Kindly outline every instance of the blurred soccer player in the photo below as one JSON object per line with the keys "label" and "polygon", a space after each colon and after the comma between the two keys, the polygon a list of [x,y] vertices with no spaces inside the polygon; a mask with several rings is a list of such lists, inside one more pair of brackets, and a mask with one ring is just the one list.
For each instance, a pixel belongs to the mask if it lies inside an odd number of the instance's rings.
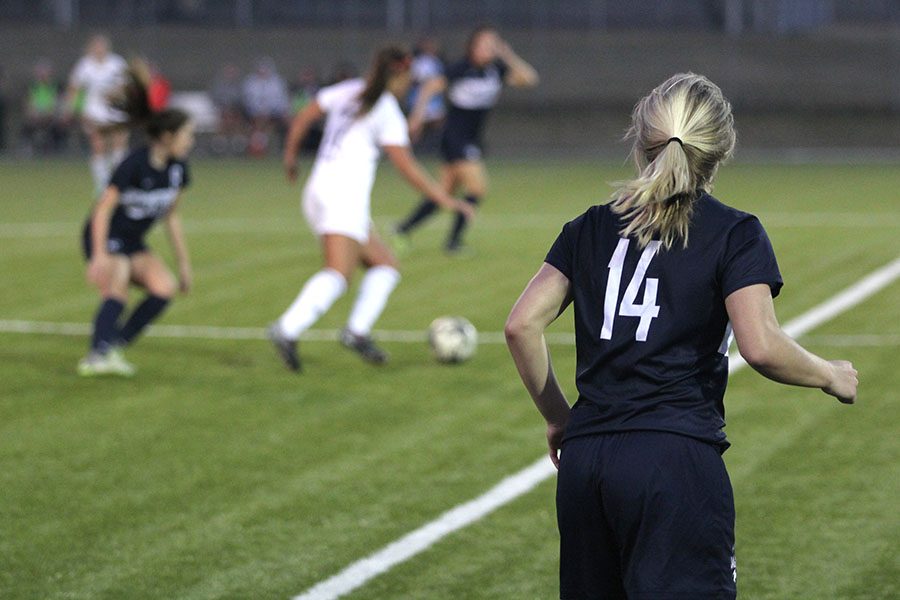
{"label": "blurred soccer player", "polygon": [[[78,373],[84,376],[111,374],[128,376],[134,374],[134,367],[124,359],[121,348],[133,342],[145,327],[162,313],[177,289],[187,293],[192,281],[190,260],[177,208],[181,192],[190,182],[186,158],[194,143],[194,127],[187,114],[180,110],[168,109],[154,113],[149,108],[146,81],[131,72],[118,105],[127,117],[126,123],[145,126],[150,143],[127,156],[115,170],[107,187],[100,197],[83,231],[84,252],[88,260],[87,279],[99,289],[102,301],[95,318],[90,353],[78,364]],[[178,283],[163,262],[146,244],[143,237],[159,218],[164,220],[178,265]],[[129,283],[145,289],[147,295],[120,327],[119,322],[127,301]]]}
{"label": "blurred soccer player", "polygon": [[[718,87],[703,77],[689,73],[672,76],[636,105],[630,135],[634,137],[633,155],[640,172],[636,179],[621,184],[608,205],[593,207],[564,226],[542,265],[511,311],[506,326],[507,341],[523,382],[545,419],[551,460],[558,466],[557,509],[561,539],[560,584],[562,598],[664,598],[719,599],[736,597],[733,491],[720,454],[729,446],[725,436],[723,399],[728,373],[727,347],[733,330],[741,355],[758,371],[777,382],[819,388],[846,404],[856,401],[857,373],[849,362],[824,360],[804,350],[780,329],[772,304],[783,283],[769,239],[756,217],[723,204],[708,193],[719,163],[731,155],[735,139],[731,109]],[[542,332],[572,302],[575,306],[578,400],[571,410],[555,378]]]}
{"label": "blurred soccer player", "polygon": [[467,218],[473,213],[470,206],[449,196],[418,164],[410,151],[407,124],[398,103],[407,91],[410,80],[410,55],[405,50],[391,46],[378,51],[367,79],[351,79],[322,89],[293,120],[284,152],[284,166],[288,180],[293,183],[297,177],[297,156],[300,145],[310,126],[324,116],[326,120],[323,137],[314,166],[304,188],[302,206],[307,222],[320,241],[324,260],[323,268],[308,280],[291,306],[269,330],[270,339],[288,368],[300,371],[297,340],[346,290],[350,279],[357,266],[363,266],[366,271],[346,327],[341,333],[341,343],[376,365],[387,361],[388,355],[374,344],[370,332],[400,279],[396,259],[373,229],[370,214],[370,196],[380,151],[384,152],[411,185],[446,208],[459,211]]}
{"label": "blurred soccer player", "polygon": [[[440,150],[443,162],[440,172],[441,185],[446,192],[453,193],[459,188],[463,189],[466,201],[476,207],[486,192],[487,179],[482,158],[482,134],[488,114],[497,102],[504,84],[519,87],[529,87],[538,84],[538,75],[531,65],[521,59],[493,28],[484,27],[475,30],[470,37],[465,58],[447,68],[444,75],[431,79],[423,84],[409,118],[410,130],[413,136],[418,135],[423,127],[431,100],[435,95],[446,91],[448,108],[440,145]],[[408,247],[408,235],[436,212],[438,206],[425,197],[408,217],[395,228],[393,240],[399,250]],[[445,245],[446,252],[453,254],[461,250],[466,221],[462,216],[456,218]]]}
{"label": "blurred soccer player", "polygon": [[103,35],[94,35],[88,42],[85,55],[77,62],[71,74],[66,99],[66,109],[68,117],[72,116],[79,94],[84,93],[83,111],[81,115],[82,125],[91,145],[91,159],[90,166],[96,194],[100,194],[106,187],[113,169],[121,162],[127,152],[129,131],[127,126],[128,116],[111,105],[110,97],[116,93],[126,81],[127,63],[122,57],[111,52],[109,39]]}

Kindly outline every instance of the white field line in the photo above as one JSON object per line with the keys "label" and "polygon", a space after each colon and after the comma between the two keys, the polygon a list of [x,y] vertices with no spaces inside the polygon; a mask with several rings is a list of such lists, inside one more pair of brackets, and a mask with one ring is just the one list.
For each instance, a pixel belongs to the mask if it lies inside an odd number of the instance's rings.
{"label": "white field line", "polygon": [[[529,491],[556,473],[547,456],[542,456],[537,462],[508,477],[479,497],[449,510],[437,518],[368,556],[353,563],[337,574],[319,583],[292,600],[334,600],[360,587],[370,580],[425,550],[446,536],[480,519]],[[784,330],[794,337],[798,337],[858,304],[900,277],[900,257],[880,268],[844,290],[784,325]],[[728,372],[735,373],[747,364],[732,354]]]}
{"label": "white field line", "polygon": [[[190,325],[152,325],[145,334],[149,337],[201,339],[250,340],[266,340],[266,329],[256,327],[233,327]],[[55,322],[0,319],[0,333],[42,334],[70,336],[86,336],[91,334],[90,323]],[[373,335],[378,341],[408,343],[426,343],[429,337],[426,330],[374,330]],[[333,341],[339,339],[339,329],[315,329],[306,331],[301,337],[301,341]],[[547,342],[556,345],[574,345],[575,339],[572,333],[551,333],[546,334]],[[478,333],[479,344],[505,344],[504,333],[491,331]]]}
{"label": "white field line", "polygon": [[[894,212],[880,213],[864,212],[771,212],[758,215],[766,227],[803,228],[839,227],[844,228],[900,228],[900,213]],[[218,218],[201,220],[185,219],[185,228],[189,233],[208,234],[273,233],[293,234],[306,231],[299,213],[295,218]],[[546,228],[548,223],[556,223],[561,227],[563,223],[577,214],[577,208],[574,212],[538,214],[479,214],[477,226],[482,229],[497,230],[532,228]],[[24,222],[20,223],[0,223],[0,238],[80,237],[82,222]],[[399,215],[382,215],[376,218],[376,222],[383,225],[401,219]]]}
{"label": "white field line", "polygon": [[[266,340],[265,328],[186,325],[154,325],[144,334],[150,337],[166,338],[244,340]],[[90,324],[84,323],[14,320],[0,320],[0,333],[40,334],[84,337],[90,334]],[[804,343],[835,347],[889,347],[900,346],[900,333],[883,333],[879,334],[836,334],[803,336]],[[378,341],[404,343],[427,343],[427,332],[420,330],[374,330],[374,335]],[[312,342],[337,340],[340,332],[336,329],[314,329],[304,333],[301,340]],[[574,333],[549,332],[544,335],[551,345],[575,345]],[[503,331],[479,332],[479,344],[496,345],[505,343]]]}

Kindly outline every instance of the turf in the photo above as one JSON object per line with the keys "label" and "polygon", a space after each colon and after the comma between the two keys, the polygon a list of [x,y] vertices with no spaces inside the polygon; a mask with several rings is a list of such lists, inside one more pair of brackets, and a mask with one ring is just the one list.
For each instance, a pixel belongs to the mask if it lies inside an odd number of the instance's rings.
{"label": "turf", "polygon": [[[543,451],[543,425],[520,385],[504,347],[483,343],[473,361],[449,368],[432,362],[424,343],[386,343],[393,362],[383,370],[365,366],[331,340],[302,343],[306,371],[301,377],[285,372],[264,340],[144,338],[128,354],[140,369],[134,380],[81,380],[74,374],[87,337],[0,333],[0,598],[288,598],[533,462]],[[726,400],[732,448],[726,455],[737,498],[739,591],[742,598],[892,598],[900,595],[900,528],[895,499],[900,496],[896,351],[900,324],[900,286],[895,284],[819,329],[809,338],[813,351],[853,360],[862,372],[860,403],[847,408],[814,391],[777,386],[746,369],[733,377]],[[378,326],[382,329],[422,330],[439,314],[463,314],[483,332],[499,332],[507,312],[564,222],[607,195],[609,182],[629,174],[625,167],[573,163],[492,162],[492,192],[468,239],[477,254],[468,260],[448,260],[440,250],[449,220],[444,214],[417,235],[399,287]],[[195,290],[172,304],[163,324],[263,327],[287,306],[304,280],[319,268],[318,249],[298,214],[298,191],[284,184],[276,163],[196,161],[183,212],[195,266]],[[716,191],[723,200],[761,215],[773,241],[787,285],[776,305],[783,321],[799,314],[898,255],[900,169],[882,165],[735,165],[723,168]],[[78,235],[89,206],[90,177],[82,162],[0,163],[2,191],[0,319],[87,323],[96,307],[97,295],[84,282]],[[352,598],[548,598],[556,596],[557,542],[551,480],[528,494],[359,589]],[[384,230],[415,203],[415,196],[384,166],[373,195],[376,224]],[[555,365],[570,396],[574,366],[573,347],[553,347]],[[353,299],[350,293],[316,327],[340,328]],[[876,345],[823,345],[851,334],[877,334]],[[150,244],[168,257],[166,239],[157,231]],[[553,330],[571,331],[570,313]]]}

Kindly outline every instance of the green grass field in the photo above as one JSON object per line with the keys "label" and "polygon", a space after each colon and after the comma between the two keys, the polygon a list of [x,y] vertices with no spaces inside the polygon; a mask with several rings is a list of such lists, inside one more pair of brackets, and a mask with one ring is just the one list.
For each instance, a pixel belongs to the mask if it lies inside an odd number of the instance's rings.
{"label": "green grass field", "polygon": [[[81,380],[74,371],[87,346],[87,336],[0,333],[0,598],[289,598],[483,491],[544,453],[543,427],[502,344],[483,344],[472,361],[452,368],[434,363],[424,343],[385,343],[394,360],[381,370],[364,365],[333,341],[303,342],[304,375],[284,371],[266,341],[144,337],[128,354],[140,369],[134,380]],[[900,286],[896,283],[808,335],[806,345],[827,357],[854,360],[862,378],[858,405],[846,407],[813,390],[778,386],[747,369],[733,375],[727,396],[730,470],[737,502],[739,597],[749,599],[900,598],[900,475],[897,350],[900,345]],[[449,260],[440,251],[448,219],[445,214],[416,236],[414,252],[403,262],[404,279],[377,327],[384,330],[422,330],[439,314],[464,314],[483,332],[499,332],[512,304],[565,221],[607,196],[607,182],[629,175],[626,167],[556,162],[548,164],[492,162],[492,192],[470,236],[475,259]],[[161,324],[261,328],[279,315],[319,264],[319,252],[298,211],[299,189],[286,187],[275,162],[196,162],[183,211],[195,268],[195,290],[174,303]],[[724,201],[759,214],[773,241],[787,286],[776,304],[782,322],[800,314],[900,255],[900,170],[894,166],[768,166],[736,164],[723,168],[715,191]],[[88,324],[99,300],[84,281],[78,235],[90,201],[87,162],[0,163],[2,190],[0,319]],[[556,598],[558,555],[552,480],[361,588],[350,598]],[[383,229],[412,205],[416,196],[384,165],[373,197],[376,222]],[[574,347],[553,346],[556,369],[573,400]],[[348,293],[315,328],[341,328],[353,299]],[[150,243],[168,257],[166,238],[156,231]],[[570,312],[553,329],[572,331]]]}

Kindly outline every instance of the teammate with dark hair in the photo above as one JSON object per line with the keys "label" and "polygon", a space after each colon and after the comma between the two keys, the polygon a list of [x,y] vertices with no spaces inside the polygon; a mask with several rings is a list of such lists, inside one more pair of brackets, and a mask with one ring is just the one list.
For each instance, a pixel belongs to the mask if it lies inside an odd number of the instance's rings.
{"label": "teammate with dark hair", "polygon": [[326,117],[323,137],[314,166],[304,188],[302,206],[307,222],[321,242],[324,266],[307,281],[290,307],[269,329],[269,337],[286,366],[295,372],[301,369],[296,340],[345,292],[354,271],[361,265],[366,271],[347,324],[341,335],[341,343],[370,363],[383,365],[389,356],[373,342],[371,330],[400,279],[397,261],[372,227],[370,201],[379,155],[382,150],[411,185],[446,208],[460,211],[467,219],[473,214],[470,206],[449,196],[419,165],[410,151],[407,124],[397,101],[406,94],[410,81],[410,54],[402,48],[389,46],[377,51],[367,79],[350,79],[320,90],[313,101],[297,114],[291,126],[284,152],[284,168],[290,183],[297,179],[297,155],[302,141],[312,124]]}
{"label": "teammate with dark hair", "polygon": [[[150,144],[134,151],[118,165],[83,229],[83,249],[88,260],[87,279],[99,289],[102,300],[95,317],[90,352],[78,365],[79,375],[86,376],[110,374],[129,376],[134,374],[135,368],[123,358],[122,348],[134,341],[144,328],[161,314],[178,288],[185,293],[190,289],[192,276],[189,256],[177,208],[181,192],[190,182],[186,158],[194,143],[194,128],[187,114],[180,110],[168,109],[154,113],[149,109],[146,82],[139,67],[135,66],[128,72],[128,80],[113,104],[128,116],[129,125],[145,127]],[[159,218],[164,220],[178,265],[178,284],[164,262],[145,244],[144,236]],[[130,283],[146,290],[146,297],[120,325],[120,318],[125,308]]]}
{"label": "teammate with dark hair", "polygon": [[[487,177],[482,159],[483,151],[482,135],[488,114],[497,102],[504,84],[519,87],[530,87],[538,84],[538,75],[531,65],[521,59],[492,27],[482,27],[474,30],[469,39],[465,58],[449,66],[444,74],[427,81],[422,85],[409,118],[410,132],[414,136],[419,134],[424,124],[428,106],[434,96],[446,91],[448,109],[441,139],[440,151],[443,161],[439,177],[443,189],[448,193],[453,193],[459,188],[463,189],[466,201],[474,207],[479,204],[487,189]],[[426,196],[406,219],[395,227],[393,241],[399,251],[409,246],[408,236],[435,213],[438,207]],[[462,250],[466,219],[457,215],[445,245],[446,251],[452,254]]]}
{"label": "teammate with dark hair", "polygon": [[[506,337],[521,378],[546,422],[550,458],[558,466],[557,511],[561,543],[560,598],[735,599],[734,504],[731,485],[721,455],[729,445],[724,432],[724,396],[728,374],[727,348],[733,331],[741,355],[762,375],[782,383],[819,388],[846,404],[855,402],[858,376],[849,361],[827,361],[806,351],[782,331],[775,316],[773,301],[783,283],[767,234],[756,217],[725,205],[709,194],[718,165],[731,155],[735,140],[731,108],[718,87],[702,76],[689,73],[672,76],[635,106],[631,131],[639,177],[620,185],[609,204],[591,208],[563,228],[542,265],[513,308],[506,324]],[[542,332],[571,303],[575,308],[578,400],[571,409],[556,379]]]}

